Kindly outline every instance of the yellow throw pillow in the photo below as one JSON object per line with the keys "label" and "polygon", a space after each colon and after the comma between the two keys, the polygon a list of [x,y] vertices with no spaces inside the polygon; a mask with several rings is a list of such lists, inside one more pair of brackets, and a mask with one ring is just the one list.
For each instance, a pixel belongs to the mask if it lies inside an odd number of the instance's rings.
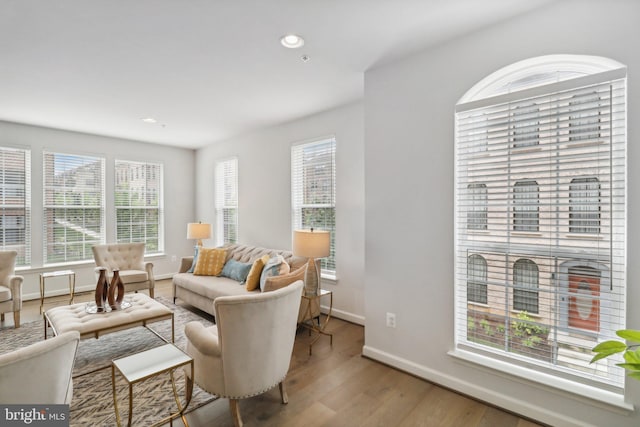
{"label": "yellow throw pillow", "polygon": [[224,266],[226,259],[226,249],[216,248],[200,248],[197,261],[193,274],[195,275],[212,276],[219,276]]}
{"label": "yellow throw pillow", "polygon": [[263,268],[270,258],[269,255],[265,255],[255,260],[247,277],[246,282],[246,291],[252,291],[259,288],[260,283],[260,279]]}

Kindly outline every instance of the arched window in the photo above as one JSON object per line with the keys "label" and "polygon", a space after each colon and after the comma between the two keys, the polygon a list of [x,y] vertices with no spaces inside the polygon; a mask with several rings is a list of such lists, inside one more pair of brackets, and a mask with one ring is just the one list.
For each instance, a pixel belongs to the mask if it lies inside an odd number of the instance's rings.
{"label": "arched window", "polygon": [[513,231],[535,232],[539,230],[539,190],[538,183],[532,179],[525,181],[520,181],[516,182],[514,187],[513,226]]}
{"label": "arched window", "polygon": [[596,234],[600,233],[600,184],[598,178],[594,177],[572,179],[570,186],[569,205],[569,231],[572,233],[581,233]]}
{"label": "arched window", "polygon": [[467,284],[467,300],[470,302],[474,302],[483,304],[487,304],[487,263],[484,257],[480,255],[474,254],[468,257],[467,268],[467,275],[468,279]]}
{"label": "arched window", "polygon": [[[505,345],[473,340],[464,321],[457,322],[455,342],[458,349],[495,357],[529,371],[559,372],[579,382],[597,386],[606,383],[621,390],[625,371],[599,362],[585,367],[579,355],[589,353],[597,343],[615,336],[615,330],[624,327],[626,301],[625,278],[626,195],[626,67],[611,59],[582,55],[552,55],[521,61],[493,73],[468,90],[456,106],[455,181],[456,310],[466,319],[479,309],[468,303],[484,301],[486,271],[491,271],[491,297],[481,309],[504,326],[522,323],[523,310],[534,316],[523,323],[536,326],[535,337],[518,335],[508,326],[497,341]],[[564,265],[590,266],[596,263],[600,271],[610,272],[591,307],[615,308],[616,316],[589,316],[589,322],[577,327],[575,317],[586,313],[586,284],[572,280]],[[579,340],[566,339],[569,332]],[[578,302],[571,305],[569,295]],[[521,350],[533,346],[535,351]]]}
{"label": "arched window", "polygon": [[539,269],[534,261],[527,259],[520,259],[514,263],[513,272],[513,281],[514,285],[513,296],[513,310],[524,311],[530,313],[539,313]]}
{"label": "arched window", "polygon": [[488,201],[486,184],[480,183],[468,184],[469,197],[468,202],[469,206],[467,218],[467,228],[470,230],[487,230],[487,207]]}

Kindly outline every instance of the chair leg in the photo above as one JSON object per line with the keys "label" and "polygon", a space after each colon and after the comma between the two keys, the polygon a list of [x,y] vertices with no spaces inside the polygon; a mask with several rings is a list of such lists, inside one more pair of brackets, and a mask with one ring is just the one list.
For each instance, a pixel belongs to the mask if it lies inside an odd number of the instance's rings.
{"label": "chair leg", "polygon": [[282,382],[279,383],[279,388],[281,396],[281,400],[283,404],[287,404],[288,402],[288,396],[285,388],[285,384],[283,380]]}
{"label": "chair leg", "polygon": [[238,427],[242,427],[243,423],[241,418],[239,406],[239,400],[237,399],[230,399],[229,402],[231,415],[234,421],[235,426]]}
{"label": "chair leg", "polygon": [[15,328],[19,328],[20,326],[20,311],[15,311],[13,312]]}
{"label": "chair leg", "polygon": [[0,321],[4,322],[5,320],[5,315],[6,314],[2,313],[0,315]]}
{"label": "chair leg", "polygon": [[149,291],[150,298],[154,299],[154,288],[150,288]]}

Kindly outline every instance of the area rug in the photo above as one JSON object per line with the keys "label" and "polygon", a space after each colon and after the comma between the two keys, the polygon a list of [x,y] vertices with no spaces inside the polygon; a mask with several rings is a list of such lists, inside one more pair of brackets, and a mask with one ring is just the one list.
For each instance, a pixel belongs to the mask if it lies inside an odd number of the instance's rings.
{"label": "area rug", "polygon": [[[73,398],[70,409],[70,426],[116,426],[116,421],[113,400],[111,376],[111,360],[132,354],[165,344],[162,340],[146,328],[138,327],[102,336],[98,339],[87,339],[80,342],[74,367]],[[134,400],[132,426],[150,426],[178,409],[174,399],[169,374],[163,374],[133,385]],[[44,335],[44,328],[42,320],[23,324],[19,329],[8,328],[0,330],[0,355],[43,339]],[[175,345],[183,351],[186,347],[186,339],[184,335],[184,325],[190,321],[199,321],[209,327],[212,322],[161,297],[155,299],[174,310],[175,332]],[[126,425],[128,414],[128,386],[122,377],[116,372],[116,386],[121,419]],[[194,392],[187,413],[217,398],[194,386]],[[151,328],[170,341],[171,337],[171,320],[166,320],[150,324]],[[182,403],[184,402],[184,375],[182,369],[175,371],[176,386]]]}

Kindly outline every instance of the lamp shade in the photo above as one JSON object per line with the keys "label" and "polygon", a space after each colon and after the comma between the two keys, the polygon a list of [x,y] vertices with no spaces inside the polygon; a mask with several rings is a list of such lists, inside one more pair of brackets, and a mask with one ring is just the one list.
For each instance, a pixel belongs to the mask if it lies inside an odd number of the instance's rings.
{"label": "lamp shade", "polygon": [[293,255],[311,258],[322,258],[330,255],[330,232],[322,230],[295,230],[293,236]]}
{"label": "lamp shade", "polygon": [[212,229],[211,224],[203,223],[187,223],[187,239],[209,239],[212,233]]}

